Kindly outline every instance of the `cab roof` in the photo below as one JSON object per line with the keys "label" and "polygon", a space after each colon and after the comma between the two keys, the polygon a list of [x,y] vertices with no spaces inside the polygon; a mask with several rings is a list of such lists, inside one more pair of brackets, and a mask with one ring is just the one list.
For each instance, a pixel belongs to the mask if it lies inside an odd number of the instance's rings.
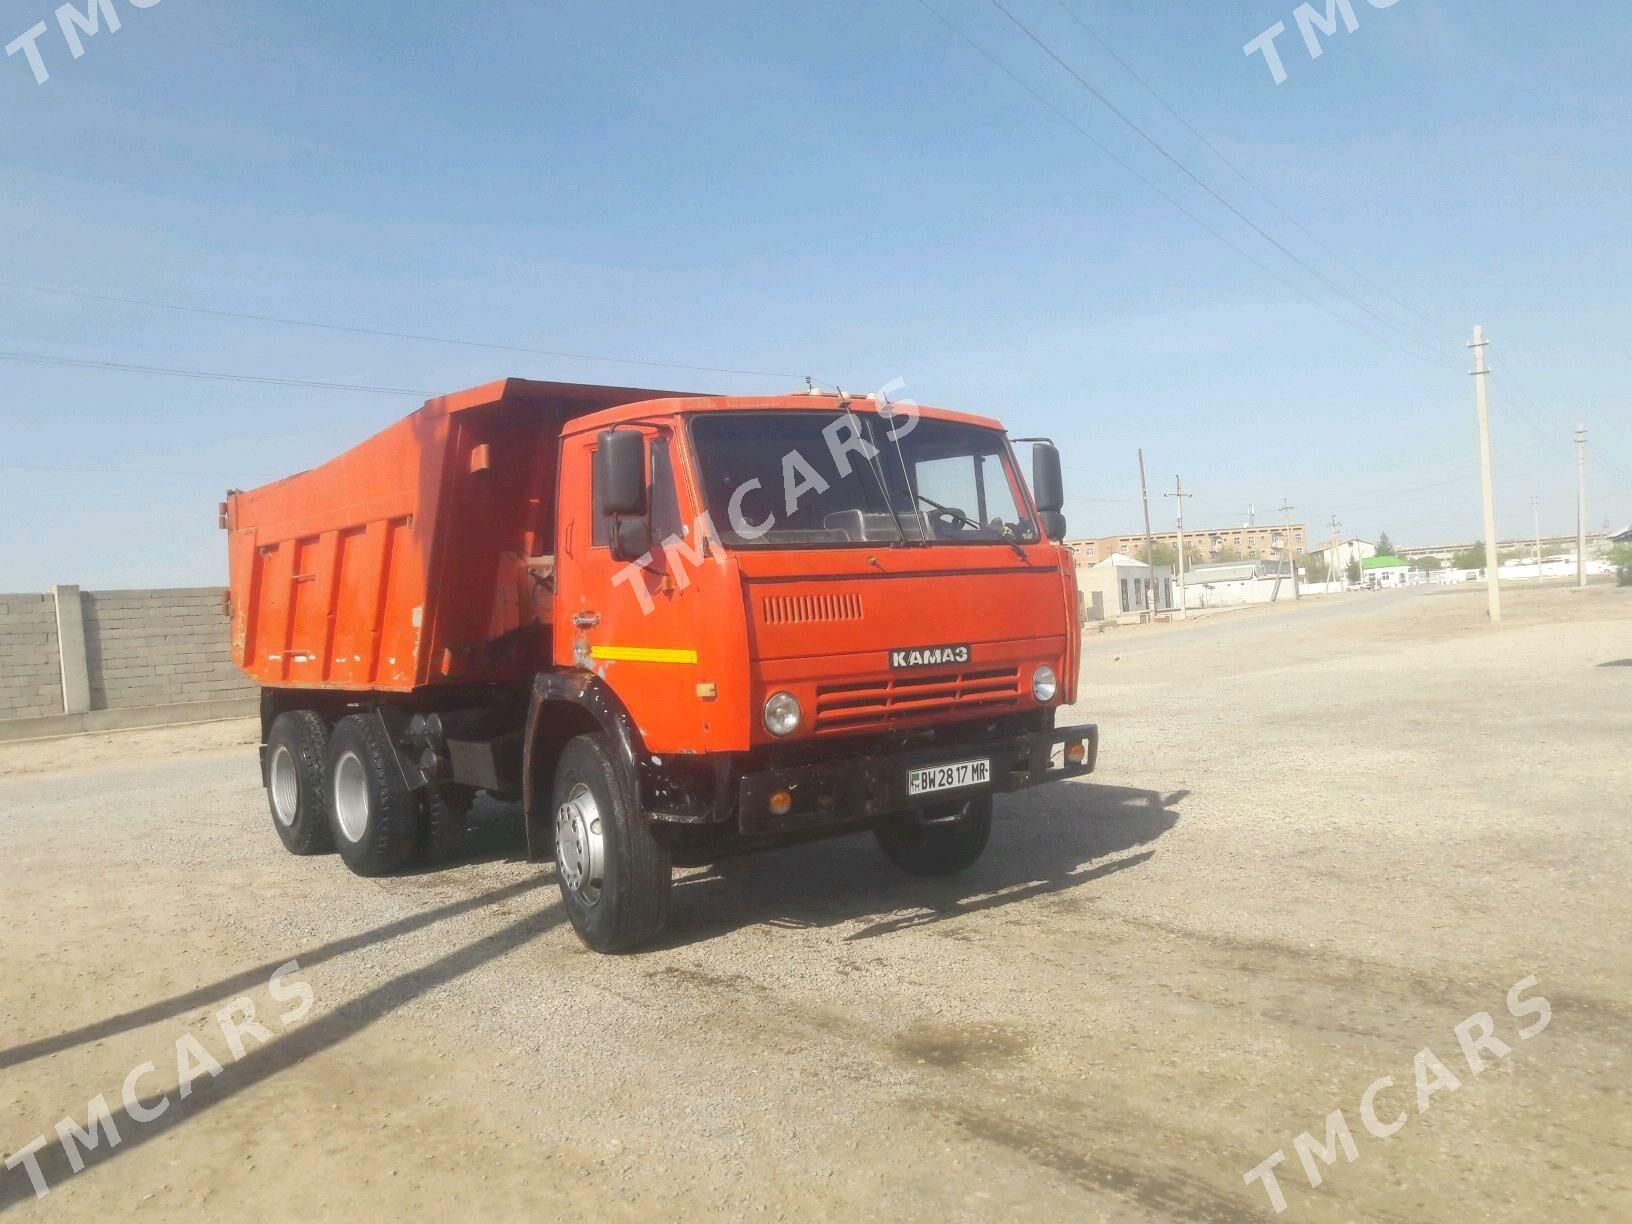
{"label": "cab roof", "polygon": [[[561,413],[563,434],[577,434],[647,417],[687,413],[746,411],[838,410],[840,401],[837,393],[800,393],[766,396],[719,396],[704,393],[506,378],[429,400],[422,410],[429,415],[451,414],[501,403],[530,403]],[[914,403],[912,409],[925,417],[999,430],[1004,427],[993,418]],[[851,411],[877,413],[883,404],[866,396],[847,396]]]}
{"label": "cab roof", "polygon": [[[842,402],[849,404],[849,411],[878,414],[884,405],[865,396],[848,396],[842,401],[837,394],[796,394],[780,396],[714,396],[656,399],[623,405],[574,420],[562,432],[571,434],[606,428],[624,421],[669,414],[756,411],[838,411]],[[971,425],[1001,431],[1004,427],[995,419],[948,409],[912,403],[911,408],[922,417]]]}

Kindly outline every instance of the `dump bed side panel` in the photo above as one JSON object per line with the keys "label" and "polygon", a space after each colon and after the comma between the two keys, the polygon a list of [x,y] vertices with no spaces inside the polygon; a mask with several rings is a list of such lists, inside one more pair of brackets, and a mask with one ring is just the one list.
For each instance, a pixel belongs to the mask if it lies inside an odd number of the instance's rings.
{"label": "dump bed side panel", "polygon": [[449,417],[421,410],[319,468],[233,498],[229,511],[234,661],[263,685],[406,691],[422,682],[422,630],[427,613],[428,583],[449,430]]}
{"label": "dump bed side panel", "polygon": [[686,396],[681,392],[507,379],[440,398],[320,467],[228,499],[234,660],[263,686],[399,692],[436,684],[471,683],[530,685],[534,670],[549,665],[556,468],[562,421],[611,407]]}
{"label": "dump bed side panel", "polygon": [[558,431],[555,412],[549,407],[510,402],[459,413],[451,423],[425,615],[422,657],[426,682],[461,681],[524,686],[549,657],[553,594],[546,582],[550,573]]}

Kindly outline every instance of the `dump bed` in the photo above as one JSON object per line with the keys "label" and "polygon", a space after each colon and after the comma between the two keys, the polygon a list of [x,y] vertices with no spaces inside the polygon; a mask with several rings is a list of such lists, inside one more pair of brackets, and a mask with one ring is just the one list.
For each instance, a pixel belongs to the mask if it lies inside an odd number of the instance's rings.
{"label": "dump bed", "polygon": [[551,576],[559,434],[563,421],[607,408],[686,393],[508,379],[437,399],[326,464],[261,488],[229,495],[225,524],[230,533],[232,648],[235,663],[263,686],[402,692],[438,683],[524,684],[550,659]]}

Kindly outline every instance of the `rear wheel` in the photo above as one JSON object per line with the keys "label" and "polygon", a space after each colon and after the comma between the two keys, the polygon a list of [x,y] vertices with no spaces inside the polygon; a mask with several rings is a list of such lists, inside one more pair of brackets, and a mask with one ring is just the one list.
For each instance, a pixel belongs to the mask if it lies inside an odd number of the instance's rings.
{"label": "rear wheel", "polygon": [[323,718],[311,710],[286,711],[275,719],[267,740],[267,792],[274,825],[285,848],[295,855],[315,855],[334,849],[326,812],[326,756],[330,729]]}
{"label": "rear wheel", "polygon": [[593,950],[610,953],[634,949],[655,937],[666,920],[672,878],[671,857],[634,806],[630,791],[603,735],[580,735],[567,743],[557,763],[552,793],[556,867],[564,906],[582,941]]}
{"label": "rear wheel", "polygon": [[906,812],[892,815],[879,824],[875,832],[882,849],[895,865],[910,874],[926,877],[946,876],[967,868],[980,858],[989,840],[993,811],[992,796],[988,794],[931,805],[921,812]]}
{"label": "rear wheel", "polygon": [[329,740],[327,806],[334,843],[350,870],[362,876],[383,876],[403,866],[413,852],[418,837],[420,805],[403,780],[394,749],[377,718],[353,714],[338,722]]}

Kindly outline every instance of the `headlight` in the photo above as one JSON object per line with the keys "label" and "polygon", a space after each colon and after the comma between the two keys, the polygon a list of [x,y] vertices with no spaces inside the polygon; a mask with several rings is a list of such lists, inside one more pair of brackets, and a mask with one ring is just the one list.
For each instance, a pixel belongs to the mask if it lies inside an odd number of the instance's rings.
{"label": "headlight", "polygon": [[1038,666],[1034,671],[1032,678],[1032,691],[1036,700],[1041,703],[1049,702],[1055,695],[1057,690],[1057,680],[1055,672],[1050,666],[1044,664]]}
{"label": "headlight", "polygon": [[764,709],[764,725],[769,732],[778,737],[785,737],[799,728],[802,718],[802,711],[797,699],[789,692],[779,692],[774,694],[766,701]]}

